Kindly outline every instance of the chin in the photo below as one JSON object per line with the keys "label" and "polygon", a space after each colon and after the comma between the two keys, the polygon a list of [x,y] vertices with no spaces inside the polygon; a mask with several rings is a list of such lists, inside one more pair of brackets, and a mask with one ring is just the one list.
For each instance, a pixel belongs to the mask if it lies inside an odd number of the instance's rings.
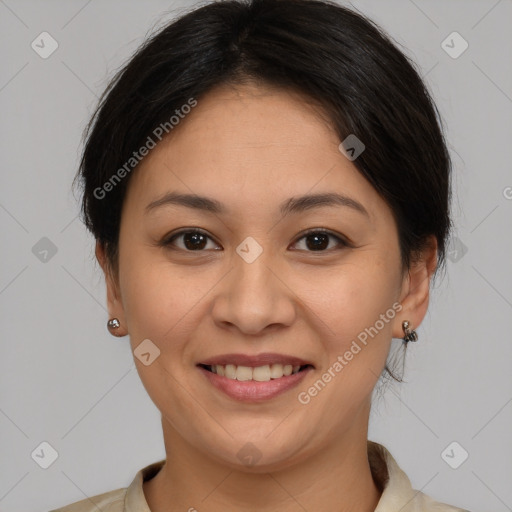
{"label": "chin", "polygon": [[273,439],[266,434],[262,434],[258,436],[253,436],[248,433],[241,441],[230,438],[223,443],[219,443],[211,447],[210,454],[219,462],[235,470],[250,473],[266,473],[281,470],[294,464],[307,457],[307,447],[302,447],[290,440],[290,436],[285,436],[287,442],[282,442],[280,436]]}

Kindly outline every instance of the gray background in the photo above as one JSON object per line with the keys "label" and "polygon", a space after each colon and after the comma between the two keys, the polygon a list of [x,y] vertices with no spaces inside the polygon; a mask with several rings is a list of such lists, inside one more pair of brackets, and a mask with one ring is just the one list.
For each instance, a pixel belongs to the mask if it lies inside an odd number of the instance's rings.
{"label": "gray background", "polygon": [[[111,338],[106,329],[105,289],[99,267],[93,262],[93,241],[77,217],[78,204],[70,189],[81,147],[81,132],[109,78],[149,32],[195,4],[164,1],[0,1],[1,66],[0,70],[1,154],[0,222],[2,233],[0,276],[1,340],[0,375],[0,511],[43,511],[129,484],[138,469],[165,456],[158,411],[148,397],[135,370],[127,339]],[[383,26],[419,65],[445,119],[454,167],[456,239],[452,243],[445,277],[436,283],[429,313],[418,331],[421,341],[409,347],[404,384],[391,386],[372,411],[369,437],[386,445],[410,478],[414,487],[436,498],[474,511],[512,511],[512,379],[511,364],[512,272],[510,263],[512,223],[512,112],[512,4],[510,0],[379,1],[356,1],[351,4]],[[48,59],[42,59],[30,46],[42,31],[48,31],[60,46]],[[30,455],[45,440],[58,451],[58,459],[45,471]],[[469,43],[469,48],[455,60],[440,45],[455,30]],[[454,440],[470,455],[456,470],[449,466],[441,454]],[[45,256],[35,246],[45,236],[58,248]],[[462,456],[458,446],[451,454],[452,461]]]}

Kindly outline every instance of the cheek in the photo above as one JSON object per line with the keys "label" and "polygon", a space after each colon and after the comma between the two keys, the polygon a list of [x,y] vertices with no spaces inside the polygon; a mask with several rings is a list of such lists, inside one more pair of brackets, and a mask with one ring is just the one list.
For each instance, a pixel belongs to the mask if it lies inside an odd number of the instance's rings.
{"label": "cheek", "polygon": [[[130,336],[131,347],[135,358],[140,354],[150,352],[150,359],[147,366],[141,358],[136,363],[140,379],[148,394],[160,411],[173,411],[172,417],[186,418],[197,405],[191,397],[190,391],[185,391],[190,386],[186,383],[190,374],[196,370],[190,366],[192,348],[188,342],[197,328],[200,316],[207,314],[204,310],[204,289],[199,282],[184,278],[168,265],[157,264],[145,265],[142,260],[134,260],[133,272],[126,271],[124,275],[123,299],[125,315]],[[187,427],[182,425],[184,432]]]}
{"label": "cheek", "polygon": [[377,254],[368,252],[364,257],[354,256],[353,261],[339,266],[321,277],[310,281],[308,292],[308,300],[309,304],[331,329],[334,335],[338,334],[343,340],[349,335],[356,334],[365,328],[374,324],[379,317],[389,309],[398,298],[397,285],[399,281],[398,266],[389,258],[380,258]]}
{"label": "cheek", "polygon": [[[120,280],[125,317],[132,344],[134,349],[143,340],[147,338],[153,341],[161,351],[176,349],[180,339],[179,332],[187,322],[188,315],[204,293],[197,283],[192,283],[186,278],[187,273],[181,272],[167,262],[155,257],[153,252],[142,247],[138,249],[133,247],[129,250],[120,251]],[[173,339],[173,344],[163,342],[167,339]]]}
{"label": "cheek", "polygon": [[[171,273],[166,273],[154,268],[145,272],[135,272],[126,279],[130,281],[125,287],[125,296],[124,301],[128,327],[131,336],[133,340],[148,338],[154,340],[162,350],[168,350],[173,347],[177,348],[184,327],[187,323],[195,304],[202,298],[197,286],[191,286],[191,283],[173,277]],[[163,342],[166,340],[173,340],[172,344]]]}
{"label": "cheek", "polygon": [[344,375],[339,381],[347,379],[343,386],[366,383],[372,387],[385,364],[391,342],[393,320],[401,307],[397,301],[398,266],[391,257],[380,258],[374,253],[368,252],[364,258],[359,257],[356,262],[342,266],[322,279],[313,280],[314,286],[310,284],[305,301],[314,313],[311,318],[317,318],[314,329],[319,333],[326,359],[322,361],[324,368],[329,368],[341,360],[342,369],[338,364],[336,375]]}

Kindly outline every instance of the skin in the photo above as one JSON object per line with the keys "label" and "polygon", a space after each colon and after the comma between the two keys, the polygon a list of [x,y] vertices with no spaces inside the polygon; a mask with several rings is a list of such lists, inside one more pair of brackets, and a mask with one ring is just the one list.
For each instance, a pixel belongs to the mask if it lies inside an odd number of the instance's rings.
{"label": "skin", "polygon": [[[142,487],[152,512],[196,510],[213,512],[231,510],[269,512],[322,511],[374,511],[381,495],[372,478],[367,456],[367,435],[372,391],[386,363],[392,337],[403,338],[402,321],[407,320],[417,329],[427,311],[430,279],[436,264],[436,240],[409,269],[402,270],[396,224],[389,207],[338,148],[340,141],[331,126],[312,104],[297,94],[260,85],[223,86],[207,94],[173,132],[148,154],[131,177],[123,207],[119,241],[118,271],[112,270],[99,243],[95,253],[105,273],[109,314],[121,321],[120,335],[129,334],[132,351],[146,338],[160,349],[160,356],[147,366],[133,358],[143,384],[161,414],[167,461],[162,470]],[[239,403],[214,388],[195,365],[205,359],[231,352],[255,355],[264,352],[291,354],[311,362],[315,368],[298,387],[263,403]],[[352,341],[398,301],[403,308],[306,406],[297,400],[298,393],[308,389],[350,346]],[[368,216],[344,205],[316,208],[282,217],[277,206],[291,197],[324,192],[339,192],[362,203]],[[204,195],[225,203],[229,213],[221,215],[174,205],[161,206],[145,214],[146,205],[170,191]],[[170,247],[159,243],[181,228],[200,228],[208,233],[201,250],[187,250],[187,237],[179,236]],[[303,231],[312,228],[324,228],[351,242],[346,246],[329,237],[324,248],[315,252],[312,237],[304,238]],[[264,250],[250,265],[235,250],[247,236],[253,237]],[[250,441],[262,457],[254,466],[245,465],[236,453]]]}

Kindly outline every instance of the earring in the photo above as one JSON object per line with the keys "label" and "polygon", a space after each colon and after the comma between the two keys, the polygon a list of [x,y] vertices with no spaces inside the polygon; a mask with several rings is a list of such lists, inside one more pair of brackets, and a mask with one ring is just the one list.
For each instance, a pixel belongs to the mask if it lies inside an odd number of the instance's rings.
{"label": "earring", "polygon": [[107,327],[111,334],[115,336],[119,336],[118,335],[115,331],[120,328],[120,323],[118,319],[116,318],[111,318],[113,319],[109,319],[107,323]]}
{"label": "earring", "polygon": [[408,342],[412,341],[414,342],[418,340],[418,336],[415,330],[412,330],[408,321],[402,321],[402,326],[405,336],[403,337],[403,341],[407,343]]}

